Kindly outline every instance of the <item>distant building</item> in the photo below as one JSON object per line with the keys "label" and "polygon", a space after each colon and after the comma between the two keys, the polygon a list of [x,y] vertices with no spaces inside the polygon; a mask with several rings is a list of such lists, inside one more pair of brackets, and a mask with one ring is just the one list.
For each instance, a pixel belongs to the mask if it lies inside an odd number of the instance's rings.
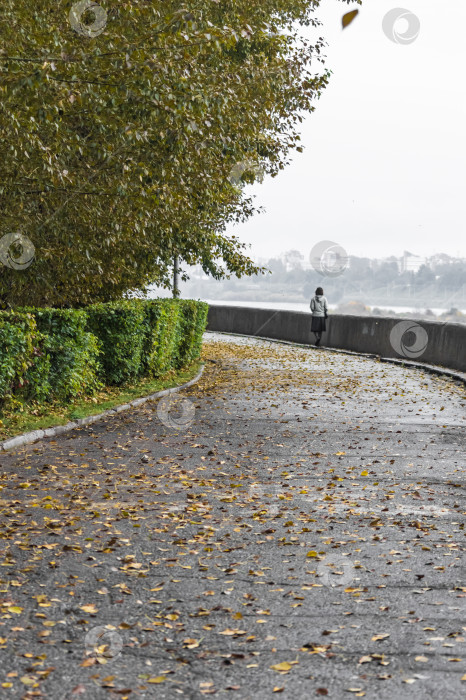
{"label": "distant building", "polygon": [[303,254],[297,250],[290,250],[282,254],[281,258],[286,267],[287,272],[294,269],[298,268],[302,268],[305,259]]}
{"label": "distant building", "polygon": [[426,258],[415,255],[405,250],[400,260],[399,268],[401,273],[406,272],[417,272],[421,267],[427,263]]}
{"label": "distant building", "polygon": [[452,264],[459,261],[457,258],[454,258],[442,253],[438,253],[430,257],[427,262],[428,266],[432,269],[436,267],[436,266]]}

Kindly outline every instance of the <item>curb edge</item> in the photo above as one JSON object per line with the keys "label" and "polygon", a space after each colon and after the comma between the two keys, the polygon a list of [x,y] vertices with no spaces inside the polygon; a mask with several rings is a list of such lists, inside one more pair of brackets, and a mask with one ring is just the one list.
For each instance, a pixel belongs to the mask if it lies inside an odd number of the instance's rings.
{"label": "curb edge", "polygon": [[201,363],[199,371],[195,377],[189,381],[181,385],[162,390],[153,394],[135,399],[129,403],[123,404],[107,410],[101,413],[89,416],[83,418],[50,428],[32,431],[15,436],[0,443],[0,453],[9,451],[13,449],[37,442],[43,439],[54,437],[71,431],[77,428],[85,427],[102,419],[142,405],[147,402],[169,394],[176,393],[197,383],[203,375],[205,364]]}

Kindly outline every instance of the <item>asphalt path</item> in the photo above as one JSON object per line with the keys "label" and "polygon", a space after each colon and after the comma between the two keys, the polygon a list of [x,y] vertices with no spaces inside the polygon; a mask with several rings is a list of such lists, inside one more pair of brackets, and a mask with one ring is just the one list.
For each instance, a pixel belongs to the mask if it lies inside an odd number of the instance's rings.
{"label": "asphalt path", "polygon": [[465,388],[452,380],[360,357],[206,333],[204,375],[198,384],[179,394],[118,414],[88,427],[0,456],[2,550],[0,579],[0,698],[98,699],[105,698],[198,699],[208,695],[243,700],[330,698],[465,698],[466,593],[464,547]]}

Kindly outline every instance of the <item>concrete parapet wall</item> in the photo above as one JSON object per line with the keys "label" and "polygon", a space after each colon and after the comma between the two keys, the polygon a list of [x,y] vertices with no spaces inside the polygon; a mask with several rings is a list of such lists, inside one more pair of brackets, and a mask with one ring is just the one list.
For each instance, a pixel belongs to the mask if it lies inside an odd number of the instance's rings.
{"label": "concrete parapet wall", "polygon": [[[327,331],[323,336],[322,344],[327,347],[377,355],[382,357],[412,360],[424,363],[438,365],[455,370],[466,371],[466,325],[460,324],[410,320],[388,317],[372,317],[331,314],[327,321]],[[207,329],[211,331],[227,332],[253,336],[257,336],[306,344],[314,342],[314,336],[310,333],[311,315],[304,312],[283,311],[246,307],[211,305],[209,309]]]}

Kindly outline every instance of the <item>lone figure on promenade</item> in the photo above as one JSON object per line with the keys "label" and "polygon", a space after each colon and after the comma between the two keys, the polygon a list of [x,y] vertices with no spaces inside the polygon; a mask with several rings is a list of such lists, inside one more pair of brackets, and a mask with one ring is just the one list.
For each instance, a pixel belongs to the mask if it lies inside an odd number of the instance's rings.
{"label": "lone figure on promenade", "polygon": [[318,287],[315,292],[315,296],[311,299],[310,306],[312,314],[311,330],[316,336],[315,345],[319,346],[321,342],[322,333],[326,331],[326,320],[328,316],[328,307],[327,300],[324,294],[322,287]]}

